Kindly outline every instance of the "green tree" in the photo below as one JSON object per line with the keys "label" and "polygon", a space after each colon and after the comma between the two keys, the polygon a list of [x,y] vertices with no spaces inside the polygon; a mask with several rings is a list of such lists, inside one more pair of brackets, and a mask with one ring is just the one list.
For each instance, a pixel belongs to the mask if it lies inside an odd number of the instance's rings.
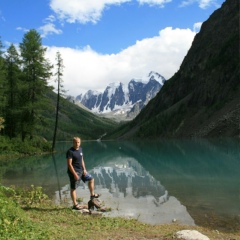
{"label": "green tree", "polygon": [[21,98],[19,91],[19,84],[21,73],[20,66],[20,62],[19,55],[14,45],[12,44],[11,44],[7,51],[6,58],[6,87],[5,91],[6,99],[6,113],[5,118],[6,122],[5,133],[11,138],[16,137],[17,135],[17,125],[18,127],[20,122],[19,119],[19,102]]}
{"label": "green tree", "polygon": [[52,146],[52,152],[54,151],[56,139],[58,124],[58,118],[60,102],[60,95],[64,93],[65,93],[62,82],[64,81],[62,80],[63,72],[64,65],[63,64],[63,60],[59,51],[56,55],[56,59],[57,63],[56,64],[57,70],[55,74],[56,78],[57,86],[57,98],[56,115],[55,126],[53,139]]}
{"label": "green tree", "polygon": [[5,82],[6,78],[5,73],[5,61],[3,57],[3,45],[1,39],[0,40],[0,117],[3,117],[5,113],[4,111],[5,109],[5,103],[6,105],[5,98],[4,90],[5,88]]}
{"label": "green tree", "polygon": [[44,95],[49,87],[48,88],[47,81],[51,75],[51,69],[52,67],[45,57],[45,53],[47,49],[42,46],[42,40],[40,34],[36,30],[32,29],[24,35],[22,43],[20,43],[20,48],[22,60],[23,67],[22,92],[22,101],[21,128],[22,142],[28,134],[32,140],[35,128],[39,119],[39,115],[40,111],[44,109],[44,104],[45,100]]}
{"label": "green tree", "polygon": [[0,118],[0,130],[4,128],[3,122],[4,124],[4,120],[1,116]]}

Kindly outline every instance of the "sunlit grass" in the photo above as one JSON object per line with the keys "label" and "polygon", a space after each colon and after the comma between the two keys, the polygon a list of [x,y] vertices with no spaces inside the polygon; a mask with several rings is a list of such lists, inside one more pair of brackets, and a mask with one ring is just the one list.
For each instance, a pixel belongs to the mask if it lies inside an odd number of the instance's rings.
{"label": "sunlit grass", "polygon": [[152,225],[141,223],[136,220],[120,218],[113,218],[96,215],[82,214],[76,211],[72,211],[69,207],[54,204],[47,198],[45,194],[41,192],[41,188],[32,186],[27,191],[21,190],[15,190],[11,188],[6,188],[0,185],[0,210],[1,214],[0,219],[0,239],[48,239],[52,240],[67,239],[94,240],[119,239],[161,239],[167,240],[173,239],[174,233],[180,230],[187,229],[193,229],[197,230],[211,239],[221,240],[233,239],[240,240],[240,231],[238,238],[237,234],[219,233],[218,231],[194,226],[185,226],[176,224]]}

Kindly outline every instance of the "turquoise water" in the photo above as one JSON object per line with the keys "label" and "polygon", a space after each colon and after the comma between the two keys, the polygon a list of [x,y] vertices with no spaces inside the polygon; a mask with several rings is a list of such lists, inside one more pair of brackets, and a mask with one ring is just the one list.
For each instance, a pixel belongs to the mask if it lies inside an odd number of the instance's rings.
{"label": "turquoise water", "polygon": [[[143,222],[154,224],[177,222],[190,225],[199,225],[211,227],[218,230],[233,231],[240,230],[240,141],[235,139],[197,140],[170,140],[126,142],[107,141],[103,142],[91,141],[82,143],[85,161],[88,171],[95,177],[96,192],[103,193],[101,198],[105,205],[112,207],[112,211],[107,215],[136,218]],[[4,174],[2,181],[4,185],[28,186],[32,184],[43,187],[48,194],[57,201],[67,201],[71,205],[69,194],[69,188],[65,155],[66,150],[71,146],[71,142],[62,142],[57,145],[58,153],[54,155],[39,156],[15,160],[12,165],[6,168],[1,167]],[[83,197],[87,201],[89,192],[86,185],[82,184],[77,191],[79,197]]]}

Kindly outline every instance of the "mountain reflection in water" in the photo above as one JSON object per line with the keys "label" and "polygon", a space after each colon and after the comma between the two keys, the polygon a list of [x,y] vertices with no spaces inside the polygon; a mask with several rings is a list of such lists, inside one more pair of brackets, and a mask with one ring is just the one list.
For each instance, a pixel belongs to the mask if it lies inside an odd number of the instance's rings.
{"label": "mountain reflection in water", "polygon": [[[95,188],[97,193],[101,193],[102,195],[100,199],[107,207],[111,207],[111,211],[103,214],[112,217],[127,217],[137,219],[142,222],[153,224],[170,223],[176,221],[183,224],[194,225],[194,221],[189,214],[184,206],[173,196],[169,196],[167,191],[161,183],[152,177],[135,159],[127,157],[126,158],[118,157],[101,166],[95,167],[93,170],[89,171],[93,176],[95,180]],[[86,203],[89,200],[89,192],[84,183],[77,189],[77,195],[83,197]],[[62,191],[69,196],[69,186],[67,184]]]}
{"label": "mountain reflection in water", "polygon": [[[96,192],[102,193],[101,199],[107,207],[111,207],[113,211],[103,214],[136,218],[142,221],[155,224],[159,223],[177,221],[191,225],[195,224],[210,227],[219,230],[223,229],[230,231],[240,230],[240,152],[240,139],[194,139],[192,140],[181,140],[135,141],[131,142],[113,141],[100,142],[94,141],[82,141],[84,157],[87,169],[95,178]],[[67,166],[65,155],[67,149],[73,144],[70,142],[57,143],[58,154],[52,155],[37,156],[14,160],[8,165],[1,166],[2,180],[3,185],[29,186],[33,184],[37,186],[42,186],[44,190],[58,202],[60,197],[71,205],[69,190],[69,180],[66,172]],[[86,184],[82,184],[77,190],[79,197],[83,197],[86,203],[89,198],[89,193]]]}

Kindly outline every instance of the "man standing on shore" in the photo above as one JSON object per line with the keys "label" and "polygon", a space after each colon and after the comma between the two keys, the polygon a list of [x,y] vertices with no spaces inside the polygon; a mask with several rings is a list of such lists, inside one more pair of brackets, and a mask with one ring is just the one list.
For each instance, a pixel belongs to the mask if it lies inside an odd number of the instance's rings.
{"label": "man standing on shore", "polygon": [[82,209],[81,208],[78,203],[77,200],[76,189],[79,185],[81,180],[85,183],[86,182],[88,182],[88,186],[90,193],[90,199],[97,198],[101,195],[95,194],[94,191],[94,178],[88,173],[87,173],[83,156],[82,148],[80,147],[81,143],[81,139],[78,137],[74,137],[73,140],[73,146],[69,149],[68,150],[66,155],[68,168],[68,175],[70,180],[71,196],[73,203],[73,209],[78,210]]}

